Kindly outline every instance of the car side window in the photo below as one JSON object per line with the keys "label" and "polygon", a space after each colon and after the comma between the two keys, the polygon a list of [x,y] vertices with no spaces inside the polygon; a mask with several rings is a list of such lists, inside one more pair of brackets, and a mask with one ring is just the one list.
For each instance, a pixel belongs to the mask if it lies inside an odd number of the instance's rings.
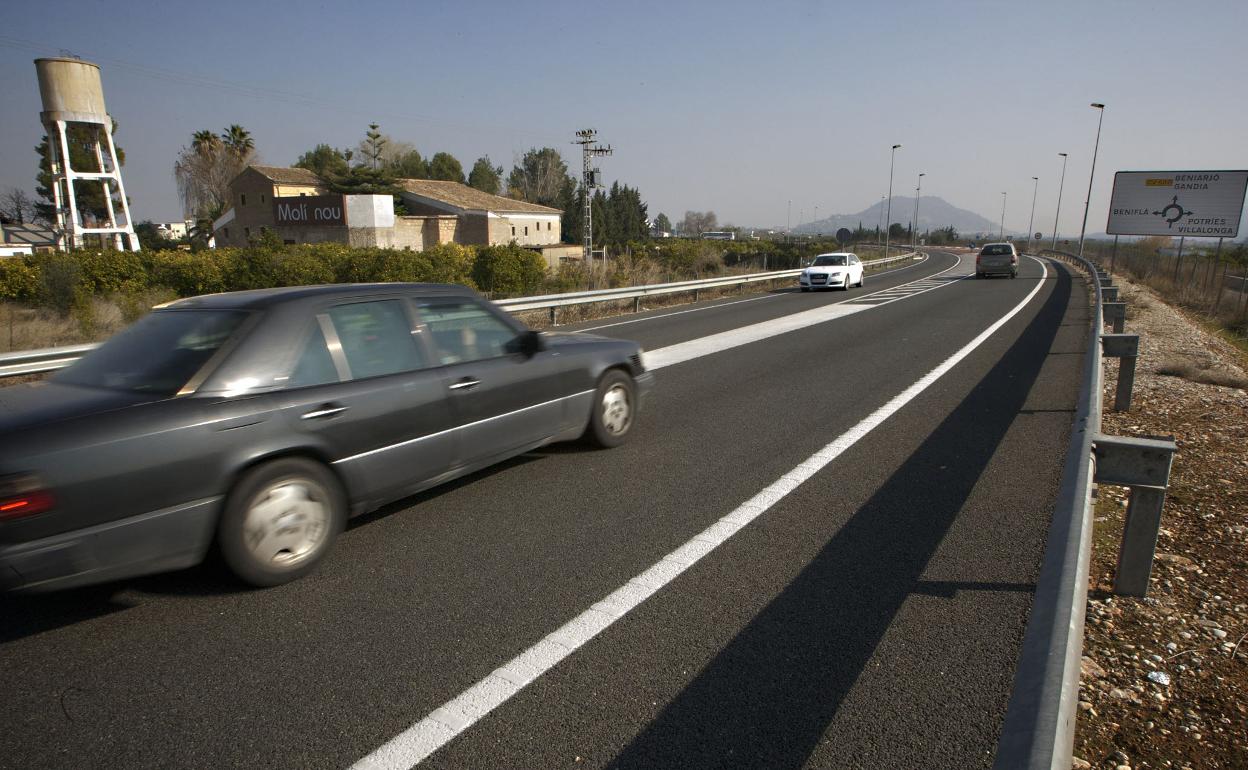
{"label": "car side window", "polygon": [[338,382],[340,379],[327,345],[324,334],[319,325],[314,324],[312,331],[306,341],[287,383],[288,387],[299,388]]}
{"label": "car side window", "polygon": [[512,352],[507,346],[518,336],[516,331],[476,301],[464,299],[423,300],[419,304],[420,315],[429,332],[441,364],[445,365],[499,357]]}
{"label": "car side window", "polygon": [[383,300],[340,305],[327,310],[338,338],[352,379],[363,379],[419,369],[426,365],[420,350],[412,337],[410,324],[401,300]]}

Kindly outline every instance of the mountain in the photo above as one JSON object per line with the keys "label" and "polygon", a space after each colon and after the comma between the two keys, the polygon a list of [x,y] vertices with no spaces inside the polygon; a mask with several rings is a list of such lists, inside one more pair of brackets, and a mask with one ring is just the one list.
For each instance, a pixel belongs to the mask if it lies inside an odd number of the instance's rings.
{"label": "mountain", "polygon": [[[989,234],[999,232],[999,224],[968,210],[959,208],[936,196],[922,196],[919,205],[919,232],[953,225],[959,234],[972,235],[979,233]],[[842,227],[853,229],[860,225],[869,229],[882,225],[887,202],[881,201],[862,211],[854,214],[833,215],[813,222],[807,222],[793,228],[793,232],[803,234],[832,234]],[[891,209],[891,221],[907,227],[913,218],[915,199],[906,197],[894,196]]]}

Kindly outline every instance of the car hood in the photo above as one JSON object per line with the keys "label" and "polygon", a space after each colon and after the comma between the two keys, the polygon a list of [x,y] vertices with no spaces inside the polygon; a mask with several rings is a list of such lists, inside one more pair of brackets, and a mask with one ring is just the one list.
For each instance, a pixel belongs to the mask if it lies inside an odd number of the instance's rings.
{"label": "car hood", "polygon": [[158,400],[160,398],[147,394],[84,387],[50,382],[41,382],[0,388],[0,434]]}
{"label": "car hood", "polygon": [[847,270],[847,267],[839,266],[822,266],[818,267],[814,267],[806,268],[805,271],[808,274],[832,274],[841,272]]}

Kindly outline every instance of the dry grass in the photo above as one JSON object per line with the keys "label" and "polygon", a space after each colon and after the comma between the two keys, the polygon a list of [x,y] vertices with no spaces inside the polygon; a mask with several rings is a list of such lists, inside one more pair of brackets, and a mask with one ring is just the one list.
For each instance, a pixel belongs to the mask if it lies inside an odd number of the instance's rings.
{"label": "dry grass", "polygon": [[0,303],[0,351],[18,351],[96,342],[107,338],[146,313],[152,306],[172,298],[172,293],[166,290],[156,290],[136,294],[93,297],[65,316],[47,308],[32,308],[13,303]]}
{"label": "dry grass", "polygon": [[1233,388],[1248,389],[1248,378],[1211,359],[1203,360],[1187,357],[1172,357],[1161,362],[1155,370],[1157,374],[1182,378],[1191,382]]}

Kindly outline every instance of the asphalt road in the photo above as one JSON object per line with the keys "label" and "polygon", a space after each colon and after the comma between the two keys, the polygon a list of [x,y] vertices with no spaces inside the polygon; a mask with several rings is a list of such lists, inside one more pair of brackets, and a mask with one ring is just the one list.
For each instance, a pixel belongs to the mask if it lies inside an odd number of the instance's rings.
{"label": "asphalt road", "polygon": [[312,577],[265,592],[242,590],[214,566],[59,594],[0,598],[0,767],[350,767],[491,674],[799,466],[928,374],[1040,288],[1019,312],[938,379],[687,570],[425,759],[422,768],[987,767],[1004,712],[1071,423],[1088,312],[1081,280],[1058,265],[1025,259],[1018,280],[967,281],[967,259],[935,251],[927,262],[868,278],[864,289],[822,293],[781,291],[566,327],[639,340],[652,352],[846,302],[853,313],[664,366],[630,443],[613,451],[554,446],[354,520],[326,564]]}

